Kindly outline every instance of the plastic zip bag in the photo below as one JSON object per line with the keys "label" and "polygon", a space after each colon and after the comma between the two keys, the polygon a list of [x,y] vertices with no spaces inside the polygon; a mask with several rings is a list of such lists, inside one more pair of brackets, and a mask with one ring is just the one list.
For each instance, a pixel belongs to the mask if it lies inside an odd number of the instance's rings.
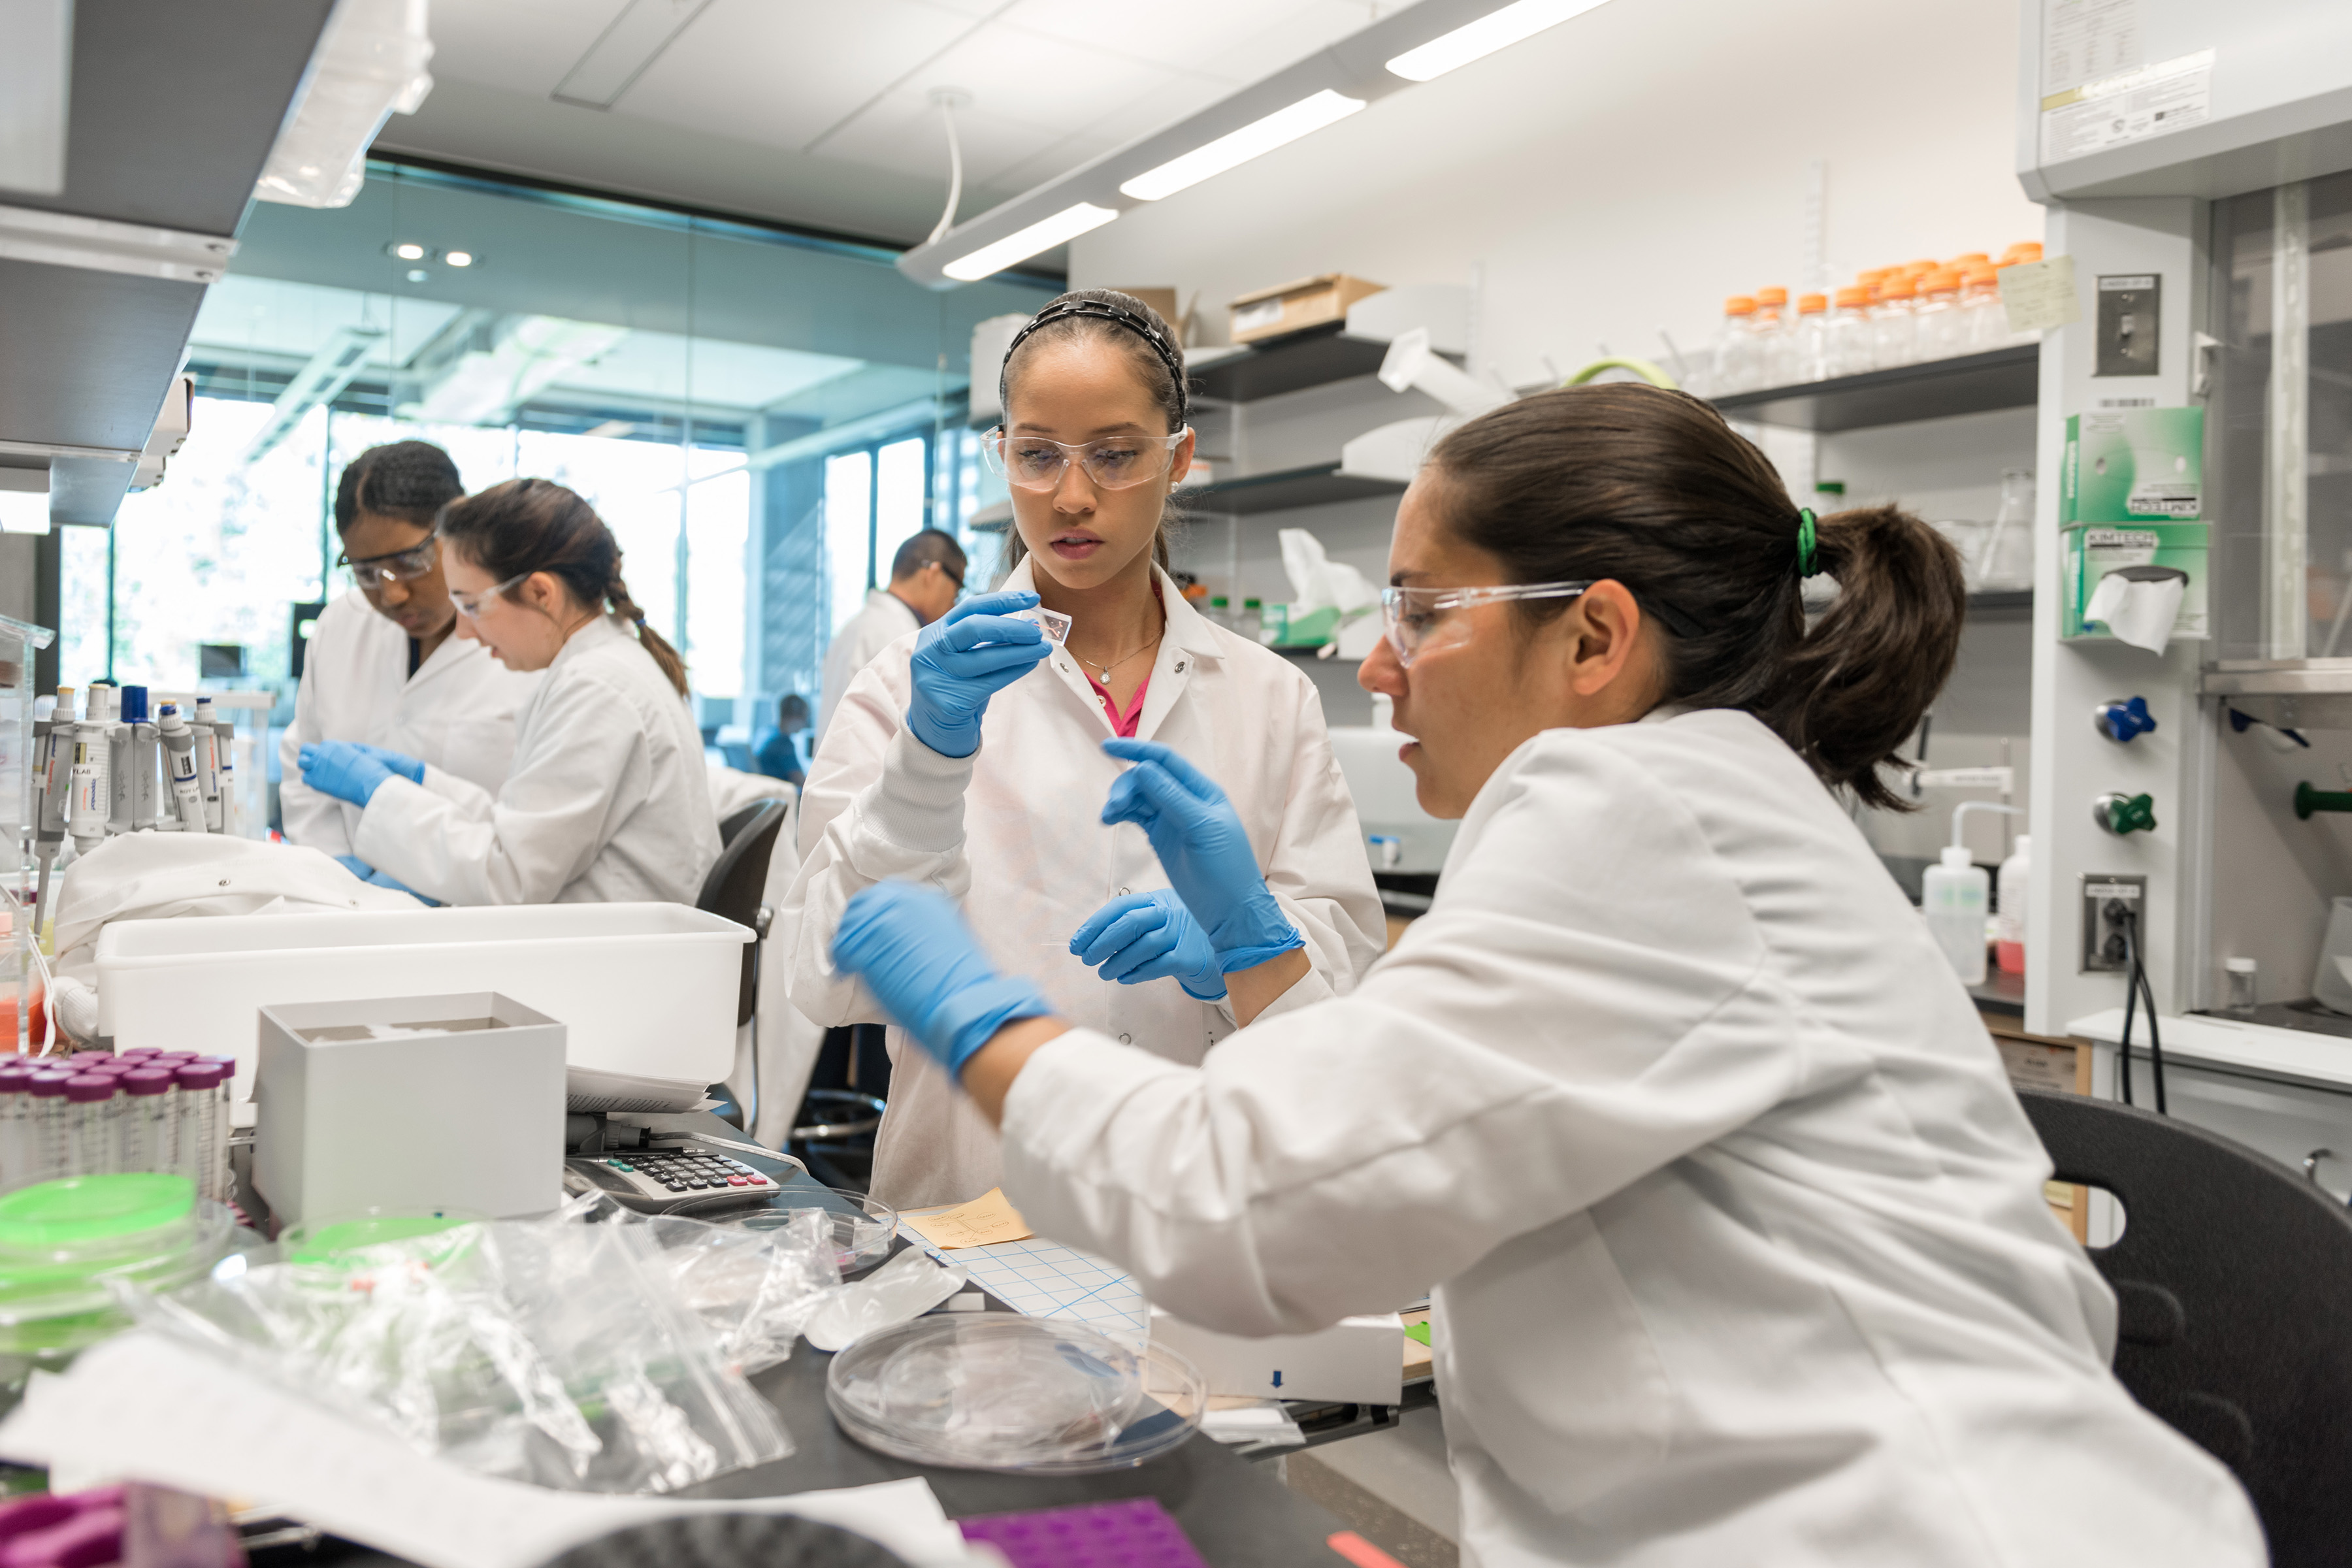
{"label": "plastic zip bag", "polygon": [[751,1389],[715,1338],[708,1318],[675,1287],[679,1269],[649,1224],[583,1223],[590,1205],[575,1205],[549,1218],[480,1222],[328,1254],[257,1263],[160,1296],[132,1295],[131,1308],[148,1326],[213,1350],[291,1390],[389,1428],[415,1447],[480,1473],[566,1490],[664,1493],[791,1455],[793,1447],[773,1408]]}
{"label": "plastic zip bag", "polygon": [[698,1317],[710,1332],[723,1362],[746,1377],[783,1362],[824,1293],[839,1287],[839,1271],[832,1215],[823,1209],[791,1210],[783,1226],[757,1231],[675,1215],[652,1215],[641,1221],[658,1244],[656,1268],[679,1303]]}
{"label": "plastic zip bag", "polygon": [[913,1319],[939,1305],[963,1286],[969,1275],[961,1266],[936,1261],[932,1255],[916,1247],[903,1251],[863,1279],[829,1292],[807,1319],[803,1330],[813,1347],[828,1352],[837,1351],[856,1340]]}

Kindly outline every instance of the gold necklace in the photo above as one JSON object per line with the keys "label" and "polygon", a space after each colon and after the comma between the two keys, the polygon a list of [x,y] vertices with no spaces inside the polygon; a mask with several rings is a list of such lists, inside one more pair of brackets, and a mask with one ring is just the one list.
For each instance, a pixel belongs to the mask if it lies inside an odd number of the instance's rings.
{"label": "gold necklace", "polygon": [[1077,655],[1082,665],[1097,669],[1099,673],[1098,679],[1106,681],[1112,669],[1116,668],[1156,647],[1162,639],[1164,633],[1164,625],[1162,630],[1143,645],[1107,665],[1100,664]]}

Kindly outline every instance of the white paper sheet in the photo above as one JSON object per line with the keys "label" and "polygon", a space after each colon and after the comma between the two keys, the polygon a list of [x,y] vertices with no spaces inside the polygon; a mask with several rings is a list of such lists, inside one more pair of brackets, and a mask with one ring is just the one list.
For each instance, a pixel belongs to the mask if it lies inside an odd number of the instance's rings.
{"label": "white paper sheet", "polygon": [[0,1458],[51,1467],[62,1487],[137,1478],[204,1496],[257,1498],[320,1529],[433,1568],[530,1568],[577,1543],[635,1522],[705,1510],[792,1513],[861,1532],[920,1568],[970,1568],[978,1563],[923,1479],[764,1499],[699,1500],[564,1493],[481,1477],[417,1453],[389,1435],[363,1426],[160,1337],[135,1331],[90,1350],[63,1376],[37,1375],[24,1401],[0,1427]]}

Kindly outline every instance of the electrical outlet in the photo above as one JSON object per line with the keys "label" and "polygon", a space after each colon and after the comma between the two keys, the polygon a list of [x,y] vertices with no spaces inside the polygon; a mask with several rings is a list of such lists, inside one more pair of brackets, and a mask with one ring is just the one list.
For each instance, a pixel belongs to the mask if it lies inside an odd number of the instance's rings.
{"label": "electrical outlet", "polygon": [[2137,874],[2106,875],[2084,873],[2081,878],[2082,940],[2079,973],[2122,972],[2126,967],[2123,916],[2128,913],[2139,927],[2138,942],[2145,947],[2147,877]]}

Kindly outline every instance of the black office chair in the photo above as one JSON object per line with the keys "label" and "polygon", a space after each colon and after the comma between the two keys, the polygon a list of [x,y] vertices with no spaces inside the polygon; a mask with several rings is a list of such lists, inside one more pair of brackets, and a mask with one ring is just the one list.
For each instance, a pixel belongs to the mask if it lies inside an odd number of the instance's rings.
{"label": "black office chair", "polygon": [[2246,1147],[2184,1122],[2130,1107],[2072,1095],[2020,1090],[2020,1097],[2062,1180],[2113,1193],[2125,1212],[2122,1237],[2090,1255],[2116,1294],[2120,1314],[2115,1371],[2141,1404],[2224,1461],[2247,1489],[2268,1537],[2273,1568],[2344,1563],[2352,1554],[2352,1214],[2313,1183]]}
{"label": "black office chair", "polygon": [[[744,947],[738,1001],[737,1028],[751,1020],[756,1011],[761,952],[774,912],[761,902],[776,838],[790,808],[784,800],[762,799],[741,807],[720,823],[723,850],[707,875],[695,906],[752,930],[756,939]],[[734,1104],[724,1086],[713,1085],[713,1098],[730,1099],[731,1104],[719,1113],[740,1129],[749,1129],[748,1108]],[[753,1052],[751,1103],[757,1105],[757,1053]]]}

